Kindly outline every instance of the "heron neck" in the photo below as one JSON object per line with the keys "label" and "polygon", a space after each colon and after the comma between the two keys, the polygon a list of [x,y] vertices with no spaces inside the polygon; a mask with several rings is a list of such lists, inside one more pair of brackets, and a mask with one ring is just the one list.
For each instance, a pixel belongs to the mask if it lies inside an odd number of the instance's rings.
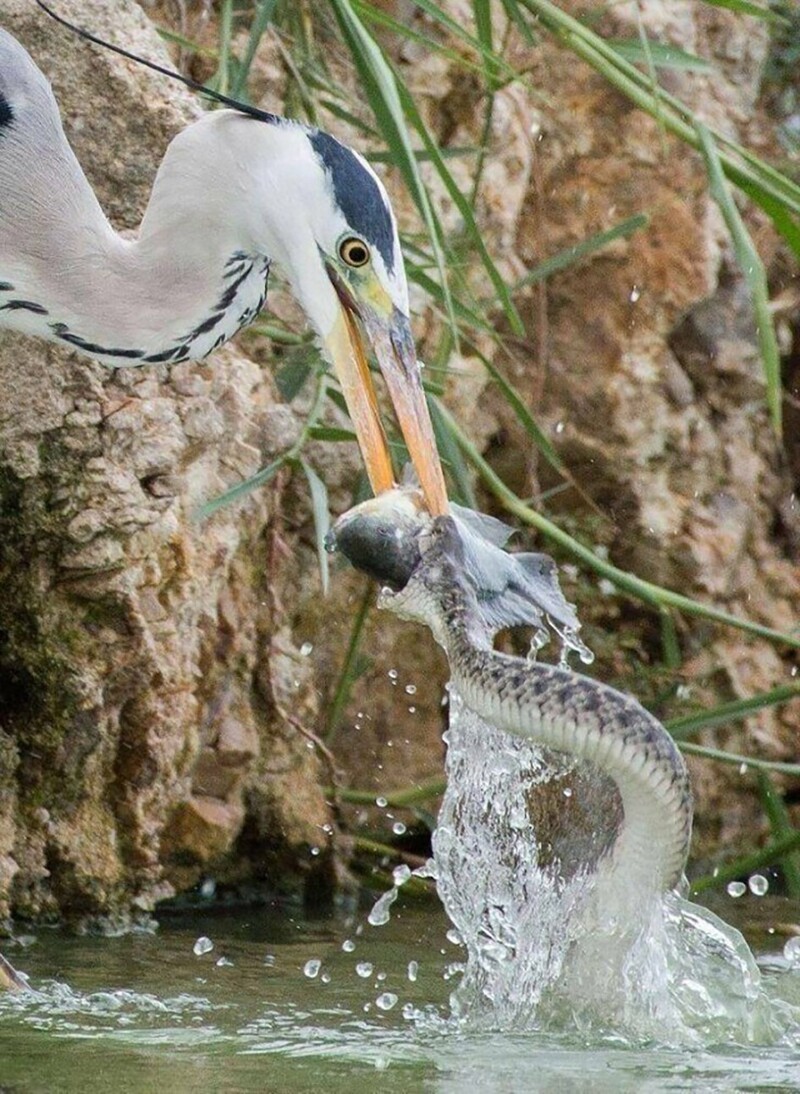
{"label": "heron neck", "polygon": [[160,170],[145,217],[135,238],[125,238],[111,227],[62,132],[48,134],[47,144],[17,149],[17,163],[27,170],[27,186],[6,189],[14,198],[0,201],[0,325],[59,342],[109,364],[135,364],[203,357],[255,315],[264,299],[268,259],[252,253],[204,196],[208,190],[201,185],[193,188],[194,200],[188,202],[178,189],[172,201],[164,202],[165,181]]}

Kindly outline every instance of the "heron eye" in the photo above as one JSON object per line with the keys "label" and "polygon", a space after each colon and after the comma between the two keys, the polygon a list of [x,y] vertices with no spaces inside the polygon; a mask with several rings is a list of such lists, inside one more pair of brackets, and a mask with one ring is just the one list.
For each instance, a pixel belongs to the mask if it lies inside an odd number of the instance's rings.
{"label": "heron eye", "polygon": [[344,238],[340,243],[338,249],[340,258],[349,266],[355,268],[362,267],[368,263],[370,259],[370,252],[366,243],[358,237],[353,236]]}

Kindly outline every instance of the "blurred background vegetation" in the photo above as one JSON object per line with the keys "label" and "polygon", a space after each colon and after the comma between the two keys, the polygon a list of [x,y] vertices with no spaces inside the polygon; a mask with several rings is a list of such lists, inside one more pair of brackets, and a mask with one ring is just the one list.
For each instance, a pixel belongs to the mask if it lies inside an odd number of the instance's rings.
{"label": "blurred background vegetation", "polygon": [[[693,882],[697,891],[774,866],[789,896],[800,897],[800,829],[792,818],[800,763],[709,745],[706,731],[743,721],[770,707],[787,705],[800,724],[800,679],[796,676],[800,626],[786,631],[731,612],[613,564],[601,544],[607,515],[592,499],[591,483],[564,461],[552,429],[539,420],[539,409],[501,362],[524,359],[538,348],[520,313],[521,298],[545,303],[549,279],[649,230],[650,211],[645,207],[543,259],[516,279],[485,242],[477,211],[478,194],[492,161],[491,132],[499,95],[517,85],[536,101],[535,66],[523,63],[545,41],[562,47],[565,95],[575,66],[588,65],[633,106],[655,119],[664,140],[674,140],[704,163],[708,192],[719,210],[754,318],[766,416],[776,452],[789,453],[795,442],[785,434],[787,405],[792,436],[796,430],[790,358],[795,346],[752,231],[751,208],[772,226],[789,269],[800,259],[800,9],[791,1],[705,0],[771,35],[762,91],[771,106],[780,147],[763,158],[736,142],[733,125],[712,124],[673,91],[675,73],[714,77],[713,60],[649,34],[643,18],[625,39],[604,34],[603,18],[614,5],[561,5],[545,0],[379,3],[366,0],[219,0],[215,7],[162,19],[162,32],[187,72],[225,93],[274,108],[257,61],[268,40],[285,82],[285,113],[343,135],[378,165],[391,165],[393,194],[403,186],[415,209],[400,217],[413,302],[435,318],[425,326],[426,389],[453,498],[530,527],[562,563],[576,566],[581,610],[600,590],[616,590],[661,638],[650,654],[644,699],[662,717],[684,750],[739,769],[755,784],[762,804],[766,837]],[[268,338],[281,364],[276,378],[283,398],[302,408],[306,421],[297,442],[262,471],[209,506],[209,512],[268,481],[282,468],[293,467],[307,477],[319,544],[328,522],[328,496],[307,452],[309,442],[350,443],[354,437],[340,420],[345,410],[335,380],[323,370],[311,338],[291,323],[266,315],[248,337]],[[520,491],[518,480],[509,483],[444,399],[452,364],[463,352],[479,362],[546,474],[547,490]],[[699,708],[685,685],[687,662],[700,641],[686,624],[687,616],[716,628],[735,628],[776,647],[787,676],[759,693]],[[444,143],[434,130],[397,54],[403,50],[437,53],[468,76],[480,114],[480,140],[470,145]],[[354,616],[321,734],[331,746],[355,683],[369,662],[361,643],[373,600],[368,590]],[[409,826],[431,824],[430,804],[441,789],[440,778],[383,793],[384,805],[407,813]],[[402,846],[366,829],[356,841],[363,852],[395,855]],[[337,786],[341,802],[374,804],[375,789]],[[557,500],[567,490],[584,500],[577,508],[559,511]],[[589,625],[591,642],[617,641],[617,634],[605,639]],[[403,460],[401,439],[394,435],[399,467]]]}

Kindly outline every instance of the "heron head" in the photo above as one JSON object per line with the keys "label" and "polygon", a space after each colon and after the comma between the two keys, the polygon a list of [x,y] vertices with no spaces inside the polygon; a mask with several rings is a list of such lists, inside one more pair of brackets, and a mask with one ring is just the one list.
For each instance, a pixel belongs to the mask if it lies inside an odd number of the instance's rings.
{"label": "heron head", "polygon": [[318,130],[283,125],[281,139],[294,150],[280,176],[283,188],[288,174],[292,181],[291,205],[281,202],[284,220],[270,229],[282,236],[280,257],[298,298],[318,332],[342,386],[373,490],[377,494],[394,487],[395,478],[369,369],[367,352],[371,349],[383,376],[429,510],[435,515],[447,512],[446,490],[423,389],[410,323],[407,283],[394,215],[383,185],[366,160],[334,138]]}

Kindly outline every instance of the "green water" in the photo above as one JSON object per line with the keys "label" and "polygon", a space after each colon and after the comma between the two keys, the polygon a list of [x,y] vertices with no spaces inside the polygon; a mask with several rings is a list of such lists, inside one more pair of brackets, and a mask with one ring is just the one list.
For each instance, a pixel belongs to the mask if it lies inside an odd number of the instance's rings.
{"label": "green water", "polygon": [[[408,907],[395,910],[389,925],[377,928],[338,921],[311,923],[259,911],[164,922],[158,932],[117,938],[76,938],[40,928],[28,948],[5,946],[7,956],[29,975],[40,993],[27,998],[0,996],[0,1091],[4,1094],[76,1092],[250,1092],[392,1092],[643,1091],[800,1090],[800,1054],[797,1049],[725,1047],[693,1051],[629,1045],[619,1039],[575,1034],[460,1032],[442,1019],[455,978],[445,976],[462,952],[446,938],[448,923],[437,910]],[[213,950],[198,957],[192,950],[199,935],[214,940]],[[427,1021],[403,1016],[408,1004],[432,1012]],[[381,1011],[375,1001],[386,992],[398,996],[393,1008]],[[323,963],[314,979],[303,973],[307,961]],[[374,966],[368,978],[359,976],[355,967],[365,962]],[[418,978],[409,981],[408,962],[419,962]],[[346,938],[356,943],[353,953],[341,949]]]}

